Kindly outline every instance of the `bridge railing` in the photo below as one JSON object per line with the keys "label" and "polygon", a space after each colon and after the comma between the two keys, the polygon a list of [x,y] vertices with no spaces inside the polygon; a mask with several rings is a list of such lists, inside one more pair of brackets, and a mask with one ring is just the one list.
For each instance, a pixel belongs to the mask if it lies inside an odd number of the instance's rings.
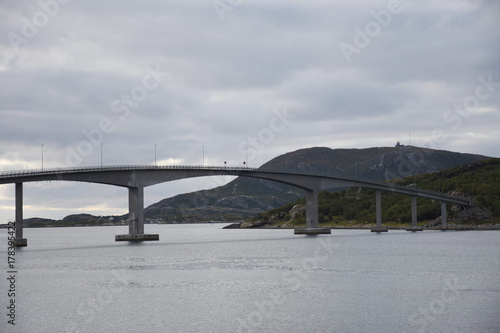
{"label": "bridge railing", "polygon": [[0,178],[5,178],[17,176],[45,175],[50,175],[60,173],[69,173],[102,171],[104,172],[108,171],[133,170],[169,170],[173,169],[175,170],[182,169],[191,170],[195,169],[208,170],[260,170],[255,168],[243,167],[212,166],[205,166],[173,165],[161,166],[141,165],[117,165],[113,166],[98,166],[78,167],[56,168],[33,169],[13,170],[4,171],[0,172]]}
{"label": "bridge railing", "polygon": [[[162,165],[158,166],[144,165],[116,165],[112,166],[93,166],[79,167],[34,169],[16,170],[0,172],[0,179],[30,176],[36,176],[60,174],[91,172],[109,172],[120,171],[143,170],[202,170],[225,171],[240,171],[261,172],[278,174],[298,175],[320,177],[325,177],[358,182],[362,182],[366,184],[386,186],[395,188],[408,190],[409,186],[400,185],[393,182],[386,182],[376,181],[364,178],[343,175],[332,173],[309,172],[297,170],[281,169],[252,168],[248,167],[214,166],[186,165]],[[436,191],[414,187],[413,189],[426,194],[443,196],[450,198],[458,198],[455,196]]]}

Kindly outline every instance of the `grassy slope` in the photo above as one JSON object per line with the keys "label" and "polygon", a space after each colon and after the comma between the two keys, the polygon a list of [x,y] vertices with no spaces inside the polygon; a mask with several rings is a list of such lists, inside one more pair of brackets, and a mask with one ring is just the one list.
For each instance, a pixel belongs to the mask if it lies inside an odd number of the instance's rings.
{"label": "grassy slope", "polygon": [[[490,211],[494,218],[487,223],[500,223],[500,159],[490,159],[438,172],[394,180],[398,184],[445,192],[456,192],[471,197],[477,207]],[[374,190],[353,188],[345,191],[334,192],[322,191],[319,196],[319,220],[322,225],[332,225],[369,224],[375,222],[375,209]],[[383,193],[382,200],[382,218],[385,225],[398,225],[411,223],[411,209],[410,197],[392,193]],[[267,221],[275,225],[303,225],[305,221],[304,213],[297,215],[295,219],[291,219],[290,210],[296,205],[304,205],[305,201],[303,197],[294,203],[262,213],[250,221]],[[424,224],[435,219],[440,216],[440,203],[418,198],[418,216],[419,224]],[[453,207],[448,207],[450,220],[458,216],[459,212]],[[474,217],[467,217],[464,223],[477,223],[484,222]]]}

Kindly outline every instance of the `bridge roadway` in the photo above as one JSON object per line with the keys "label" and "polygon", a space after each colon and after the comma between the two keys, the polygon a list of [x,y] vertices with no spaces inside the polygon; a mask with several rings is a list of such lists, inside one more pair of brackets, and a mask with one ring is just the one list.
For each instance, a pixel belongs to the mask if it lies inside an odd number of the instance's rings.
{"label": "bridge roadway", "polygon": [[159,235],[144,234],[144,188],[150,186],[165,182],[188,178],[210,176],[233,176],[250,177],[271,180],[297,187],[306,191],[306,229],[296,229],[294,233],[301,234],[331,233],[329,229],[319,228],[318,215],[318,195],[320,191],[328,189],[358,187],[375,189],[376,205],[376,227],[371,231],[378,232],[388,231],[381,224],[381,192],[386,191],[412,196],[412,226],[407,230],[412,231],[421,231],[417,226],[417,197],[441,201],[442,226],[446,228],[446,203],[464,206],[470,206],[471,202],[467,198],[411,187],[402,186],[391,183],[374,181],[329,174],[311,173],[296,171],[241,167],[185,166],[106,166],[104,167],[88,167],[11,171],[0,172],[0,184],[15,184],[16,194],[16,245],[21,246],[27,246],[27,240],[23,238],[23,183],[28,182],[53,181],[66,181],[85,182],[103,184],[125,187],[129,189],[129,235],[116,235],[116,240],[140,241],[145,240],[159,240]]}

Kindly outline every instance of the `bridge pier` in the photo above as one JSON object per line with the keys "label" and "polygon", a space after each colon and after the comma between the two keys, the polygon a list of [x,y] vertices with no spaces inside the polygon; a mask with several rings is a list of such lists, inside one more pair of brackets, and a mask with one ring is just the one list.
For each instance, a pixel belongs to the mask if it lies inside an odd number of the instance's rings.
{"label": "bridge pier", "polygon": [[376,190],[375,194],[376,202],[376,227],[371,229],[371,232],[375,232],[379,233],[382,232],[387,232],[388,230],[387,228],[382,226],[382,217],[381,196],[381,192],[380,190]]}
{"label": "bridge pier", "polygon": [[144,189],[141,185],[140,187],[129,187],[129,234],[123,235],[115,235],[115,241],[136,241],[159,240],[159,234],[144,234]]}
{"label": "bridge pier", "polygon": [[144,215],[143,211],[144,195],[144,191],[143,187],[136,187],[134,188],[129,188],[129,234],[144,234]]}
{"label": "bridge pier", "polygon": [[445,230],[447,229],[447,209],[446,202],[442,201],[441,204],[441,225],[440,229]]}
{"label": "bridge pier", "polygon": [[27,247],[27,239],[23,238],[23,183],[15,183],[15,199],[16,203],[15,218],[15,247]]}
{"label": "bridge pier", "polygon": [[310,191],[306,191],[306,224],[307,228],[318,228],[319,226],[318,213],[318,191],[316,190],[308,190]]}
{"label": "bridge pier", "polygon": [[331,234],[331,228],[319,228],[318,211],[318,198],[319,190],[306,190],[306,228],[297,228],[294,230],[294,234],[305,234],[309,235],[324,234]]}
{"label": "bridge pier", "polygon": [[412,221],[412,225],[405,230],[414,232],[419,231],[423,231],[423,228],[417,226],[417,198],[416,196],[412,196],[411,199],[411,211]]}

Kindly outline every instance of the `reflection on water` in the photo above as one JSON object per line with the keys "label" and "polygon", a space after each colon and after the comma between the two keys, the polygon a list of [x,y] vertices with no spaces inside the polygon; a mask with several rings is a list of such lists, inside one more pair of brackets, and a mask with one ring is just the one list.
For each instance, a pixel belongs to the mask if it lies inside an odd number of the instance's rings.
{"label": "reflection on water", "polygon": [[[30,229],[24,230],[29,246],[16,253],[18,273],[16,302],[17,306],[16,326],[8,325],[4,317],[0,325],[2,332],[286,332],[500,332],[500,231],[466,232],[434,232],[410,233],[395,230],[381,236],[355,230],[334,230],[333,234],[314,237],[297,236],[290,230],[222,230],[222,224],[196,225],[146,225],[147,232],[160,234],[160,241],[131,244],[114,241],[114,235],[126,233],[126,227],[105,227]],[[1,304],[7,304],[6,279],[2,283]],[[0,255],[6,259],[6,249],[0,249]]]}

